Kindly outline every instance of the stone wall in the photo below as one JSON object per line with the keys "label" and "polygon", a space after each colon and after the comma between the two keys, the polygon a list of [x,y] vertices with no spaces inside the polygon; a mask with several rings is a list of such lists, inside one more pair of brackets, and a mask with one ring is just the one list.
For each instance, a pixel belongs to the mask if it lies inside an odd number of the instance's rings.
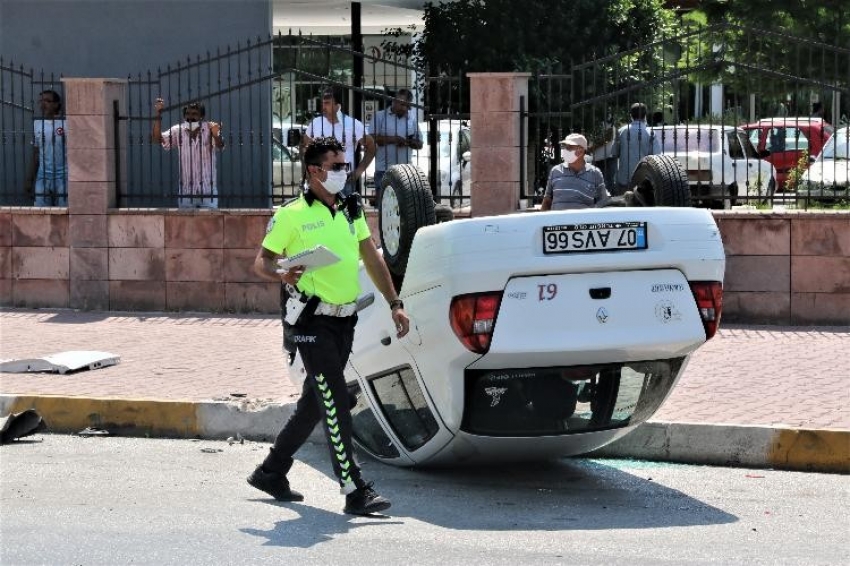
{"label": "stone wall", "polygon": [[[106,216],[105,247],[81,248],[70,246],[68,209],[0,208],[0,305],[31,308],[50,307],[102,310],[250,312],[278,312],[278,288],[261,280],[252,271],[253,259],[271,213],[267,210],[243,210],[111,209]],[[729,322],[784,325],[850,325],[850,213],[775,213],[749,212],[715,212],[727,254],[723,319]],[[372,212],[368,216],[373,235],[377,234],[377,219]]]}
{"label": "stone wall", "polygon": [[797,212],[793,213],[717,212],[715,216],[722,234],[727,261],[724,289],[724,320],[756,324],[833,325],[850,325],[850,212]]}

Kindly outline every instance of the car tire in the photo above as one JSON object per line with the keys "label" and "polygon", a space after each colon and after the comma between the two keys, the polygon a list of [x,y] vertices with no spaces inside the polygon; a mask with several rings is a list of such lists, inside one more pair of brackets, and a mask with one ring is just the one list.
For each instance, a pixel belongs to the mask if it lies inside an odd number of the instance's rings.
{"label": "car tire", "polygon": [[436,224],[435,204],[426,175],[415,166],[407,164],[391,166],[384,175],[382,182],[382,193],[379,220],[379,229],[383,256],[391,273],[400,277],[404,274],[415,234],[419,227]]}
{"label": "car tire", "polygon": [[688,207],[692,206],[690,189],[688,185],[687,173],[681,163],[671,155],[648,155],[639,162],[631,180],[632,194],[624,195],[627,206],[659,206]]}
{"label": "car tire", "polygon": [[776,179],[773,177],[771,177],[766,190],[766,196],[761,201],[761,205],[770,205],[774,201],[776,189]]}
{"label": "car tire", "polygon": [[737,184],[733,183],[727,187],[727,193],[721,198],[715,198],[711,200],[709,208],[715,210],[731,210],[736,203],[735,197],[737,196],[738,192]]}
{"label": "car tire", "polygon": [[435,213],[436,223],[440,223],[450,221],[454,219],[454,213],[451,206],[440,204],[435,204]]}

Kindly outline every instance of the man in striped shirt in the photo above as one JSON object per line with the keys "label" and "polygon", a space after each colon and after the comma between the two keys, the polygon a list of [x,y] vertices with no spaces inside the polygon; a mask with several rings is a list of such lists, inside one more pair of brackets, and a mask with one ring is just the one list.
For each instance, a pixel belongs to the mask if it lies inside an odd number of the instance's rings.
{"label": "man in striped shirt", "polygon": [[174,125],[165,132],[161,132],[161,115],[164,105],[163,98],[157,98],[154,109],[156,113],[152,130],[152,143],[159,143],[167,151],[177,146],[180,167],[178,207],[183,208],[218,208],[217,187],[217,154],[225,147],[219,123],[204,121],[205,107],[201,102],[192,102],[183,107],[184,122]]}
{"label": "man in striped shirt", "polygon": [[585,162],[585,155],[588,145],[587,139],[582,134],[572,133],[560,142],[563,152],[563,163],[552,167],[541,207],[543,211],[553,210],[576,209],[604,206],[610,196],[606,188],[602,172],[591,164]]}

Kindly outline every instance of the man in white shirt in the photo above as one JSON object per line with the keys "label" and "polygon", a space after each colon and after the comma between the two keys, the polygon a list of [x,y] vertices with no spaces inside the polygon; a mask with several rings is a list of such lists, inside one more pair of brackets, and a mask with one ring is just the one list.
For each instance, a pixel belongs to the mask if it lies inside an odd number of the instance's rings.
{"label": "man in white shirt", "polygon": [[152,127],[151,142],[160,144],[167,151],[177,146],[180,168],[178,207],[183,208],[218,208],[217,187],[217,155],[224,147],[220,124],[205,121],[205,106],[199,102],[192,102],[183,107],[184,122],[174,125],[165,132],[161,132],[161,115],[164,105],[162,97],[155,100],[155,116]]}
{"label": "man in white shirt", "polygon": [[54,90],[46,90],[40,93],[39,103],[43,118],[39,120],[34,120],[32,157],[26,178],[25,189],[28,195],[34,196],[34,206],[67,206],[66,123],[60,116],[62,104],[60,95]]}
{"label": "man in white shirt", "polygon": [[376,202],[380,202],[383,175],[393,165],[410,163],[411,159],[412,149],[420,150],[423,146],[422,137],[415,112],[410,112],[410,105],[412,98],[412,93],[407,89],[403,88],[398,90],[391,104],[387,109],[376,113],[370,125],[370,132],[377,146],[375,165],[374,179],[376,194]]}
{"label": "man in white shirt", "polygon": [[[354,192],[358,181],[374,158],[376,151],[376,146],[372,137],[366,134],[363,123],[343,113],[341,109],[340,96],[336,90],[329,88],[322,93],[322,115],[313,119],[308,126],[305,134],[302,138],[302,148],[307,146],[313,138],[322,137],[334,137],[342,144],[345,153],[344,157],[349,173],[345,188],[340,194],[345,197]],[[358,146],[362,146],[364,151],[363,157],[355,168],[355,156]]]}

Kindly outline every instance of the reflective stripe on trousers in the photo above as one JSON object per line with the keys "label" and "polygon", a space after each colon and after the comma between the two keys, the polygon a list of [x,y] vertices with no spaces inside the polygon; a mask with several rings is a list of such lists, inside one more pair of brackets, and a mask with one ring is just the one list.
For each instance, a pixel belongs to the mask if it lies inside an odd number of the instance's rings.
{"label": "reflective stripe on trousers", "polygon": [[345,493],[352,491],[360,480],[360,471],[353,457],[352,422],[349,398],[343,371],[351,350],[357,317],[340,317],[313,316],[305,323],[292,327],[292,339],[300,352],[307,374],[301,394],[292,415],[277,437],[263,465],[265,469],[286,474],[292,466],[294,454],[307,439],[314,428],[321,421],[328,441],[333,469]]}

